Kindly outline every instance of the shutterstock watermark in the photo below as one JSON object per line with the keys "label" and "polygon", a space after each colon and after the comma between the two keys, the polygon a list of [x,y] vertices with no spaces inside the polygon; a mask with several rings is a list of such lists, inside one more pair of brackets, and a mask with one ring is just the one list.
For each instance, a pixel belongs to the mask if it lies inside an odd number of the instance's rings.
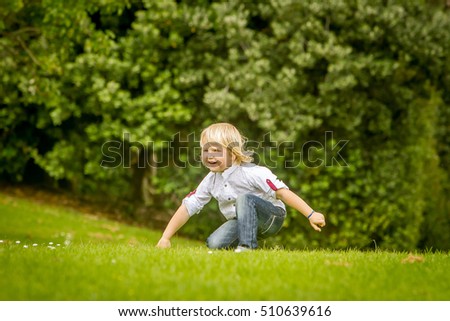
{"label": "shutterstock watermark", "polygon": [[[183,168],[192,167],[201,167],[203,163],[209,167],[220,166],[221,162],[238,144],[237,142],[224,146],[217,142],[209,142],[204,146],[200,146],[200,141],[193,132],[183,138],[179,132],[173,135],[171,140],[155,142],[151,141],[145,143],[133,140],[131,133],[124,132],[121,140],[113,140],[105,142],[101,147],[103,157],[99,166],[105,168],[129,168],[133,167],[142,168],[156,167],[161,168],[172,166]],[[335,138],[333,131],[325,131],[322,140],[310,140],[302,143],[291,141],[274,141],[270,132],[263,136],[262,141],[247,141],[245,147],[245,154],[253,158],[253,163],[271,168],[296,168],[301,166],[310,168],[338,166],[349,167],[343,155],[349,140]],[[205,164],[206,159],[212,160],[211,164]]]}

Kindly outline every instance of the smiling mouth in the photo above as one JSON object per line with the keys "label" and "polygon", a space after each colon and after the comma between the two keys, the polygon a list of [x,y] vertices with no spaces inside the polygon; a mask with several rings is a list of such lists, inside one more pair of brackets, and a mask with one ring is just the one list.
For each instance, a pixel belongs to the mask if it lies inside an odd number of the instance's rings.
{"label": "smiling mouth", "polygon": [[207,164],[210,166],[215,166],[219,165],[219,162],[215,161],[207,161]]}

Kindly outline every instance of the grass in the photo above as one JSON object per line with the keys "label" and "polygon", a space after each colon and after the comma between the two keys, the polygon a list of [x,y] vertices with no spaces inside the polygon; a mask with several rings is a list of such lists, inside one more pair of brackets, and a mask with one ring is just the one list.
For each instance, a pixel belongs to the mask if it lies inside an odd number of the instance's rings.
{"label": "grass", "polygon": [[161,250],[153,247],[162,232],[126,225],[65,207],[48,204],[0,193],[0,245],[0,300],[274,300],[450,300],[449,276],[450,264],[448,253],[428,253],[418,254],[391,252],[329,251],[288,251],[267,249],[238,254],[230,251],[210,251],[201,243],[178,238],[173,241],[173,249]]}

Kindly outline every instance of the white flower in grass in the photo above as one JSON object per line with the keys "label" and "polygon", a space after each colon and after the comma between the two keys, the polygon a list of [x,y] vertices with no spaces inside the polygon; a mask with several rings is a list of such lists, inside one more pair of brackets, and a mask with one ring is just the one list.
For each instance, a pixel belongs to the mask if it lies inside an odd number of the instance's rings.
{"label": "white flower in grass", "polygon": [[5,241],[1,240],[0,239],[0,243],[3,243]]}
{"label": "white flower in grass", "polygon": [[51,250],[57,249],[55,248],[57,247],[49,246],[47,247]]}
{"label": "white flower in grass", "polygon": [[38,244],[34,243],[33,246],[34,247],[38,246]]}
{"label": "white flower in grass", "polygon": [[50,242],[47,244],[52,245],[53,245],[53,242]]}
{"label": "white flower in grass", "polygon": [[56,244],[57,248],[58,247],[62,246],[60,244]]}
{"label": "white flower in grass", "polygon": [[22,247],[27,248],[28,248],[28,245],[25,245]]}

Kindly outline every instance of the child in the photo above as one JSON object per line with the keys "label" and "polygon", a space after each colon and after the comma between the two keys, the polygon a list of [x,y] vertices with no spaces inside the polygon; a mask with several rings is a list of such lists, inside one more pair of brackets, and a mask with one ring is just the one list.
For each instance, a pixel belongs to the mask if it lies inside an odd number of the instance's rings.
{"label": "child", "polygon": [[245,141],[239,132],[233,125],[226,123],[218,123],[210,126],[202,132],[200,142],[202,149],[202,162],[210,171],[195,190],[185,197],[182,203],[170,221],[157,245],[160,249],[171,247],[170,239],[188,220],[191,216],[198,213],[213,197],[218,201],[220,211],[228,220],[207,238],[207,246],[212,249],[223,249],[236,248],[235,252],[241,252],[257,248],[257,240],[266,238],[277,233],[281,228],[286,214],[285,203],[299,211],[308,218],[311,225],[315,230],[320,232],[325,225],[325,220],[322,214],[314,211],[310,206],[294,193],[266,167],[251,164],[252,158],[246,154],[243,148]]}

